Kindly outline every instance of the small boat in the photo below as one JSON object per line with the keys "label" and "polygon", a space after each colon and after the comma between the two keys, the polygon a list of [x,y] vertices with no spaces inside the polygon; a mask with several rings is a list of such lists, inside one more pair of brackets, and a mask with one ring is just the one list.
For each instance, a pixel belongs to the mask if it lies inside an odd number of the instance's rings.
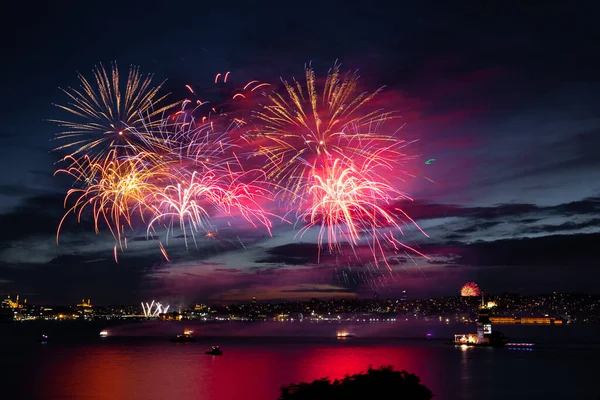
{"label": "small boat", "polygon": [[210,351],[206,351],[205,354],[210,355],[217,355],[219,356],[223,354],[222,350],[218,347],[220,346],[213,346],[211,350]]}
{"label": "small boat", "polygon": [[40,339],[38,339],[38,342],[43,343],[47,343],[48,341],[48,336],[44,334],[42,334]]}
{"label": "small boat", "polygon": [[337,333],[337,338],[339,339],[343,339],[355,337],[356,335],[353,333],[345,331],[342,331]]}
{"label": "small boat", "polygon": [[180,334],[170,340],[172,342],[180,343],[195,342],[195,338],[192,335],[193,331],[189,330],[185,330],[183,334]]}
{"label": "small boat", "polygon": [[103,330],[99,333],[100,337],[104,337],[103,338],[108,336],[108,331],[104,330]]}

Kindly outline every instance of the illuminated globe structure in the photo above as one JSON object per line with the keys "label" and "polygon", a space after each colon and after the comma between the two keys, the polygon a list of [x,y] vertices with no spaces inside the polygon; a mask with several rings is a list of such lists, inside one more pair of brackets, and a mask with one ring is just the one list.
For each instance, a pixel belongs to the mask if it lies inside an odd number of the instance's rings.
{"label": "illuminated globe structure", "polygon": [[461,296],[467,297],[478,296],[482,293],[481,292],[477,284],[473,282],[467,282],[461,289]]}

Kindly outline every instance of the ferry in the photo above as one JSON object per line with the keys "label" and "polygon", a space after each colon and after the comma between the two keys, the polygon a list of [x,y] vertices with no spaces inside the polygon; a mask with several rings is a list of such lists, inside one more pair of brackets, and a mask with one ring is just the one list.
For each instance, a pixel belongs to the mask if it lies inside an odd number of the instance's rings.
{"label": "ferry", "polygon": [[104,338],[108,336],[108,331],[106,330],[102,330],[99,334],[100,337]]}
{"label": "ferry", "polygon": [[343,339],[355,337],[356,335],[353,333],[345,331],[338,331],[336,337],[339,339]]}
{"label": "ferry", "polygon": [[193,331],[191,330],[185,330],[183,334],[179,334],[174,338],[173,338],[169,341],[179,343],[195,342],[195,338],[192,335]]}

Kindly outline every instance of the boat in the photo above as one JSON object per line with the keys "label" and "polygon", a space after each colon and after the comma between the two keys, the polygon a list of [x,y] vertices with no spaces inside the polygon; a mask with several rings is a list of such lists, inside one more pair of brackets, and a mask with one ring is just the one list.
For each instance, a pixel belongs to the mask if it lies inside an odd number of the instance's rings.
{"label": "boat", "polygon": [[217,355],[219,356],[223,354],[222,350],[220,349],[218,345],[214,345],[210,351],[206,351],[205,354],[210,355]]}
{"label": "boat", "polygon": [[104,330],[103,330],[99,333],[100,337],[104,337],[103,338],[108,336],[108,331]]}
{"label": "boat", "polygon": [[189,330],[185,330],[183,334],[179,334],[174,338],[173,338],[169,341],[179,343],[195,342],[195,338],[192,335],[193,331]]}
{"label": "boat", "polygon": [[42,334],[40,339],[38,339],[38,342],[43,343],[47,343],[48,341],[48,336],[44,334]]}
{"label": "boat", "polygon": [[338,331],[336,337],[339,339],[343,339],[355,337],[356,335],[353,333],[345,331],[340,331],[339,333]]}

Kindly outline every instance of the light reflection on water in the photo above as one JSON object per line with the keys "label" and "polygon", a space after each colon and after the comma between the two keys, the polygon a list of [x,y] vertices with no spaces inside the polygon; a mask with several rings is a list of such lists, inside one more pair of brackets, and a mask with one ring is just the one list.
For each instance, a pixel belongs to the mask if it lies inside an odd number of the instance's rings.
{"label": "light reflection on water", "polygon": [[[49,342],[45,346],[31,339],[21,331],[18,340],[12,340],[6,329],[21,330],[26,328],[5,325],[0,328],[0,350],[5,371],[0,378],[9,398],[48,399],[170,399],[209,399],[214,400],[237,399],[259,400],[277,399],[280,386],[294,382],[309,381],[326,376],[337,378],[375,366],[388,365],[416,373],[435,394],[435,399],[545,399],[572,398],[571,388],[577,387],[578,398],[596,398],[600,393],[595,384],[594,365],[600,360],[598,348],[592,345],[584,350],[571,349],[562,345],[576,339],[561,338],[555,331],[545,337],[558,337],[557,345],[543,346],[527,352],[504,349],[454,347],[445,345],[443,340],[405,339],[359,337],[345,340],[337,340],[333,337],[255,337],[199,336],[196,343],[170,343],[166,337],[97,337],[102,327],[93,327],[94,335],[84,334],[68,337],[58,331],[51,333]],[[214,344],[219,344],[225,353],[221,358],[203,354]],[[560,385],[548,380],[561,370]],[[235,332],[252,332],[250,327]]]}

